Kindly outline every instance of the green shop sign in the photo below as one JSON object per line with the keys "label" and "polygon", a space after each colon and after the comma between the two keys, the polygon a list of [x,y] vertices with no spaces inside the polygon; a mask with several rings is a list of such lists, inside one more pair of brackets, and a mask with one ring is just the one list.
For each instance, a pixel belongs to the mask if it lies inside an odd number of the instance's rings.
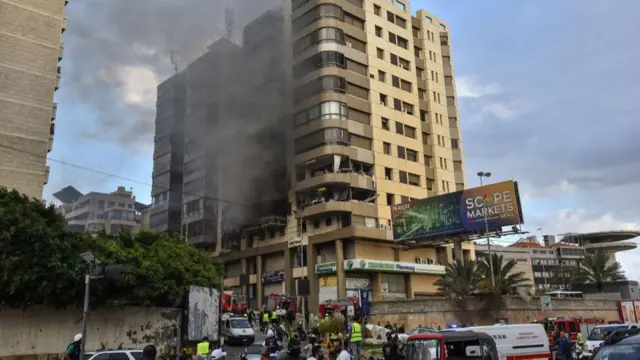
{"label": "green shop sign", "polygon": [[407,273],[415,273],[426,274],[443,275],[445,272],[445,267],[440,265],[432,265],[385,261],[381,261],[361,259],[344,260],[345,271],[377,271],[384,272]]}
{"label": "green shop sign", "polygon": [[333,262],[322,263],[316,265],[315,270],[316,274],[332,274],[337,272],[337,264],[334,260]]}

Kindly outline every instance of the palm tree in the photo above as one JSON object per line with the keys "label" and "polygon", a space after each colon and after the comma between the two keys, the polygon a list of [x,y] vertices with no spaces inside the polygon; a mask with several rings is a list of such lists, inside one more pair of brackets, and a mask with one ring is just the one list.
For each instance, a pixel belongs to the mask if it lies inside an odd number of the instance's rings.
{"label": "palm tree", "polygon": [[476,264],[474,261],[457,259],[456,261],[448,265],[445,270],[445,274],[439,279],[435,283],[439,291],[453,298],[460,299],[470,295],[477,289],[477,284],[481,279],[477,270]]}
{"label": "palm tree", "polygon": [[579,268],[579,273],[576,280],[580,283],[589,283],[594,284],[599,292],[602,292],[606,283],[625,281],[626,278],[620,264],[616,260],[612,261],[609,255],[601,251],[596,251],[593,253],[587,253]]}
{"label": "palm tree", "polygon": [[489,261],[488,257],[482,257],[478,262],[478,271],[481,275],[483,279],[479,284],[480,288],[489,292],[502,295],[510,294],[514,294],[519,286],[525,288],[530,287],[529,280],[524,272],[514,271],[518,260],[512,259],[505,262],[502,255],[493,253],[492,258],[493,271],[495,282],[495,287],[491,283],[491,274]]}

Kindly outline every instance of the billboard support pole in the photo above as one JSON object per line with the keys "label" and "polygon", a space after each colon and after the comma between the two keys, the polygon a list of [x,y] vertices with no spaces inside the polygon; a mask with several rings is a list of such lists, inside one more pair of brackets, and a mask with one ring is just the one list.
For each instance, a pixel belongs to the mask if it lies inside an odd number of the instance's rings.
{"label": "billboard support pole", "polygon": [[[495,290],[495,280],[492,257],[491,245],[488,224],[488,220],[485,214],[484,220],[485,226],[485,231],[487,239],[487,247],[489,259],[490,272],[492,288]],[[483,185],[483,177],[489,178],[492,174],[489,172],[478,172],[477,174],[480,180],[481,188]]]}

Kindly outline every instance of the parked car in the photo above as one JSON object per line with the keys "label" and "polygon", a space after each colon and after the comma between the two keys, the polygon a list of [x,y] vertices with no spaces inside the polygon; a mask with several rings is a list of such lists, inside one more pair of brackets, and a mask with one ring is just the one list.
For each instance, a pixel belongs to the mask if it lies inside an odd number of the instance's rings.
{"label": "parked car", "polygon": [[86,353],[88,354],[92,354],[91,357],[85,357],[86,360],[142,360],[142,350],[134,350],[128,349],[126,350],[113,350],[99,351],[92,353]]}
{"label": "parked car", "polygon": [[402,343],[406,343],[409,337],[412,335],[431,333],[433,333],[437,332],[437,330],[430,328],[423,327],[419,327],[411,330],[405,333],[401,333],[397,334],[399,339]]}

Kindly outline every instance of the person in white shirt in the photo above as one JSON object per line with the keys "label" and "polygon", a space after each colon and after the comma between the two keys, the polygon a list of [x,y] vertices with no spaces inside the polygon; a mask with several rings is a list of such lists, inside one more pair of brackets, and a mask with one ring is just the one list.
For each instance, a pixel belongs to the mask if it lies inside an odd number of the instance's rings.
{"label": "person in white shirt", "polygon": [[351,356],[348,351],[345,350],[343,346],[343,340],[341,339],[336,339],[334,342],[334,349],[339,353],[336,360],[351,360]]}
{"label": "person in white shirt", "polygon": [[310,356],[306,359],[309,360],[322,360],[324,359],[322,347],[319,345],[314,345],[312,348]]}

